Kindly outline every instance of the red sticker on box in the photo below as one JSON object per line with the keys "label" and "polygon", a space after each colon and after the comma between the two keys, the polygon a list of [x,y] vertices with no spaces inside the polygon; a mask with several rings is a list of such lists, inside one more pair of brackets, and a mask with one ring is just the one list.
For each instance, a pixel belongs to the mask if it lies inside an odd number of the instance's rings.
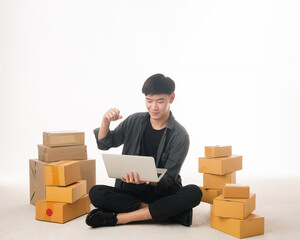
{"label": "red sticker on box", "polygon": [[46,212],[47,216],[52,216],[53,212],[51,209],[47,209]]}

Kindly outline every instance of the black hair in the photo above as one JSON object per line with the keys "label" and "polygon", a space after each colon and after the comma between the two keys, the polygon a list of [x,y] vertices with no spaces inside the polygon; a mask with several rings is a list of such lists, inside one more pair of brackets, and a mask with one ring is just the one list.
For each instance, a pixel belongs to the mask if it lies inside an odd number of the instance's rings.
{"label": "black hair", "polygon": [[175,91],[175,83],[171,78],[167,77],[162,74],[156,74],[151,76],[145,81],[145,82],[142,88],[142,92],[146,97],[148,94],[152,95],[157,94],[166,94],[170,95],[171,94]]}

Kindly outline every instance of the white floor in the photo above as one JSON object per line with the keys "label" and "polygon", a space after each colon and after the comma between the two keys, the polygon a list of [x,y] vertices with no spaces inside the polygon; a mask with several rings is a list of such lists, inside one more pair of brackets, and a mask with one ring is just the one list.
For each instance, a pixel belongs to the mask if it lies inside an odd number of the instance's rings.
{"label": "white floor", "polygon": [[[91,239],[138,239],[142,237],[143,240],[152,239],[230,239],[237,239],[212,228],[211,229],[209,223],[210,219],[209,214],[209,204],[203,203],[194,209],[193,222],[192,227],[185,227],[175,224],[171,224],[165,223],[161,224],[149,222],[129,224],[121,226],[92,229],[84,224],[85,216],[80,217],[64,224],[59,224],[40,221],[35,221],[35,207],[29,204],[29,191],[27,183],[10,185],[2,183],[0,185],[1,194],[0,205],[0,240],[27,239],[41,239],[45,240],[50,239],[62,239],[66,240],[71,239],[82,239],[86,240]],[[265,234],[260,236],[253,237],[252,239],[300,239],[300,179],[250,178],[242,181],[243,183],[247,182],[250,186],[251,192],[257,193],[256,209],[254,213],[265,217]]]}

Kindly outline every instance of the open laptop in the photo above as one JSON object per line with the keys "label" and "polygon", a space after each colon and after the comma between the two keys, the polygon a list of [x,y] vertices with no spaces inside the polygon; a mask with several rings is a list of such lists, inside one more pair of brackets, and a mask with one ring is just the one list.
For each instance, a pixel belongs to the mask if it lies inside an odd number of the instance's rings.
{"label": "open laptop", "polygon": [[157,168],[156,169],[154,157],[144,156],[129,155],[109,154],[103,154],[102,155],[107,172],[108,176],[111,178],[116,178],[121,179],[121,177],[126,178],[126,173],[130,174],[131,172],[139,174],[139,180],[142,181],[159,182],[164,175],[167,171],[167,169]]}

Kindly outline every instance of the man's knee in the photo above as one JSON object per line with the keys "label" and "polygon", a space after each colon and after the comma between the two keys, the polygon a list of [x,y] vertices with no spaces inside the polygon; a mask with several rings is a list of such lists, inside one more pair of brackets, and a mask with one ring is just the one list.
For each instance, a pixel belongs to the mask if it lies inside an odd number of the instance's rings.
{"label": "man's knee", "polygon": [[196,206],[200,204],[202,197],[202,192],[199,186],[192,184],[185,186],[189,192],[189,195],[192,200],[193,198],[193,202],[195,205]]}
{"label": "man's knee", "polygon": [[89,192],[89,197],[92,204],[96,207],[98,207],[105,204],[105,202],[104,202],[106,198],[105,199],[105,194],[107,190],[107,186],[103,185],[96,185],[92,187]]}

